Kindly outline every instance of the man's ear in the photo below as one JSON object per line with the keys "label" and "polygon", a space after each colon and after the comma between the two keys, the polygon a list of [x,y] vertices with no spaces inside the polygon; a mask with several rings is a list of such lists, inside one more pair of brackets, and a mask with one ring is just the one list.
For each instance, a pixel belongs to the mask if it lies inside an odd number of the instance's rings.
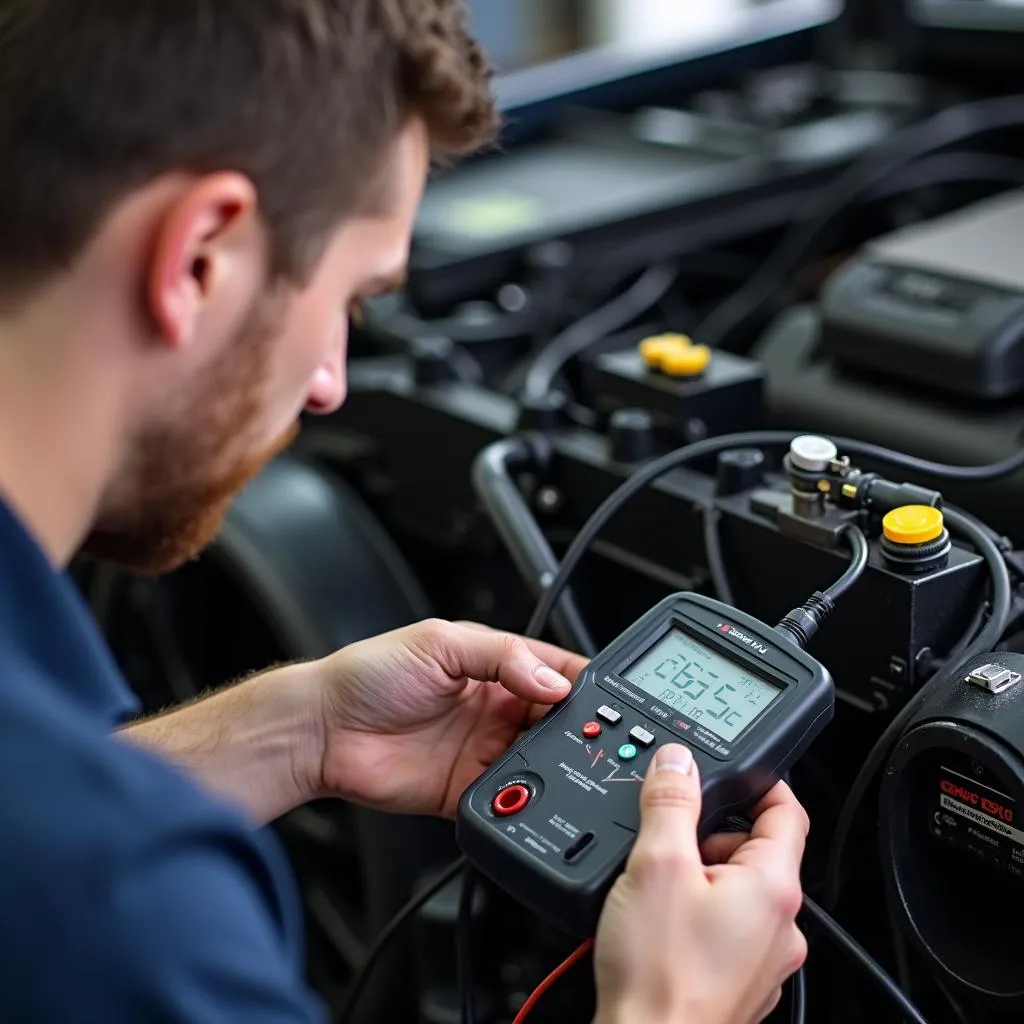
{"label": "man's ear", "polygon": [[245,175],[225,172],[203,176],[177,197],[159,226],[147,277],[147,302],[162,342],[173,347],[187,346],[197,335],[205,312],[222,299],[230,305],[246,305],[256,284],[250,280],[263,269],[265,258],[263,235],[259,222],[258,201],[254,185]]}

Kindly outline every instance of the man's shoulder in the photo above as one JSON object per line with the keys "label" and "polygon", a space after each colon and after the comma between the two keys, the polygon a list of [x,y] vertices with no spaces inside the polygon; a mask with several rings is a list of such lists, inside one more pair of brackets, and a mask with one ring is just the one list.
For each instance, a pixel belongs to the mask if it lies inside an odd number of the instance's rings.
{"label": "man's shoulder", "polygon": [[[268,834],[256,832],[240,813],[203,793],[185,775],[123,739],[106,734],[92,717],[61,699],[44,678],[31,679],[31,669],[19,665],[16,679],[0,684],[0,845],[0,908],[6,924],[0,935],[0,978],[12,971],[28,1015],[51,1014],[74,1021],[74,1009],[44,979],[59,977],[82,995],[91,991],[95,1010],[103,1009],[107,1019],[221,1019],[212,1009],[218,1006],[226,1019],[306,1022],[313,1017],[301,980],[298,908],[283,855]],[[170,1003],[195,1000],[194,1006],[179,1018]]]}
{"label": "man's shoulder", "polygon": [[249,867],[274,858],[274,848],[254,832],[240,812],[204,794],[183,773],[105,729],[103,723],[68,700],[39,669],[12,659],[0,659],[0,675],[11,675],[0,686],[0,818],[0,894],[17,880],[43,882],[63,891],[65,901],[92,895],[158,852],[162,844],[182,844],[192,836],[210,846],[219,846]]}
{"label": "man's shoulder", "polygon": [[[182,773],[105,729],[102,722],[67,699],[40,670],[17,660],[0,658],[0,713],[0,775],[5,781],[0,790],[0,829],[5,835],[18,834],[26,844],[38,843],[55,826],[65,838],[119,849],[131,857],[130,849],[150,844],[152,834],[168,827],[193,826],[248,833],[242,816],[200,792]],[[19,851],[0,843],[0,857]]]}

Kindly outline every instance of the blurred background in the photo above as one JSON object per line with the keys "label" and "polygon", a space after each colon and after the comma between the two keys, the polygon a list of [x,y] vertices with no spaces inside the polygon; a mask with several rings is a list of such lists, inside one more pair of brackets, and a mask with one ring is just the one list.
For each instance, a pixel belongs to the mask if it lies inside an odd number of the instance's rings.
{"label": "blurred background", "polygon": [[587,51],[610,48],[623,52],[648,53],[719,47],[745,41],[759,32],[765,8],[772,8],[777,30],[782,28],[783,19],[827,18],[839,8],[828,0],[702,0],[528,0],[470,0],[473,26],[501,72],[508,73]]}

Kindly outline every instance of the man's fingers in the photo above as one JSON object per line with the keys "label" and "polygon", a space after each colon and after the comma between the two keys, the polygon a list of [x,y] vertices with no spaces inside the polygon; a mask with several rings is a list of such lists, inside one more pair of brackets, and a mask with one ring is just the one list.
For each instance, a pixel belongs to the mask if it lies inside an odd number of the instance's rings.
{"label": "man's fingers", "polygon": [[780,782],[760,801],[755,810],[753,827],[751,833],[753,838],[767,838],[775,842],[786,844],[793,853],[802,857],[810,827],[809,816],[786,782]]}
{"label": "man's fingers", "polygon": [[[545,663],[573,682],[589,662],[589,659],[583,656],[546,642],[530,638],[522,638],[535,655]],[[475,622],[461,620],[455,624],[479,631],[498,632],[491,627]]]}
{"label": "man's fingers", "polygon": [[697,829],[701,806],[700,778],[691,751],[683,745],[671,744],[660,748],[647,772],[640,794],[640,829],[630,857],[627,870],[636,875],[651,874],[662,881],[682,869],[702,865],[697,838]]}
{"label": "man's fingers", "polygon": [[706,866],[727,863],[735,854],[750,838],[749,834],[743,833],[717,833],[708,837],[701,845],[701,853]]}
{"label": "man's fingers", "polygon": [[800,886],[800,872],[809,826],[807,814],[787,785],[780,783],[759,803],[749,840],[740,847],[730,859],[730,863],[754,869],[772,886],[780,906],[787,914],[791,908],[795,915],[802,901]]}
{"label": "man's fingers", "polygon": [[563,676],[574,682],[589,662],[588,658],[545,642],[525,637],[524,641],[534,653]]}
{"label": "man's fingers", "polygon": [[550,705],[567,696],[571,688],[569,680],[541,657],[520,637],[509,633],[461,624],[432,620],[416,627],[419,645],[453,679],[469,678],[500,683],[510,692],[529,702]]}
{"label": "man's fingers", "polygon": [[798,809],[801,805],[786,782],[779,782],[760,800],[750,813],[751,818],[755,820],[768,810],[774,807],[782,805],[788,806],[795,805]]}

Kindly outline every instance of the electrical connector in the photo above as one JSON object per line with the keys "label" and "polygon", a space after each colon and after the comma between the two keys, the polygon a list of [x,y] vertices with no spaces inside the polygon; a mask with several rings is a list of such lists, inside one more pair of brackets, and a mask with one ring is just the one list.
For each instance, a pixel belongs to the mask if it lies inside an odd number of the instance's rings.
{"label": "electrical connector", "polygon": [[823,592],[817,591],[804,604],[793,609],[775,626],[776,630],[787,635],[798,646],[803,649],[817,632],[821,625],[835,608],[834,602]]}

